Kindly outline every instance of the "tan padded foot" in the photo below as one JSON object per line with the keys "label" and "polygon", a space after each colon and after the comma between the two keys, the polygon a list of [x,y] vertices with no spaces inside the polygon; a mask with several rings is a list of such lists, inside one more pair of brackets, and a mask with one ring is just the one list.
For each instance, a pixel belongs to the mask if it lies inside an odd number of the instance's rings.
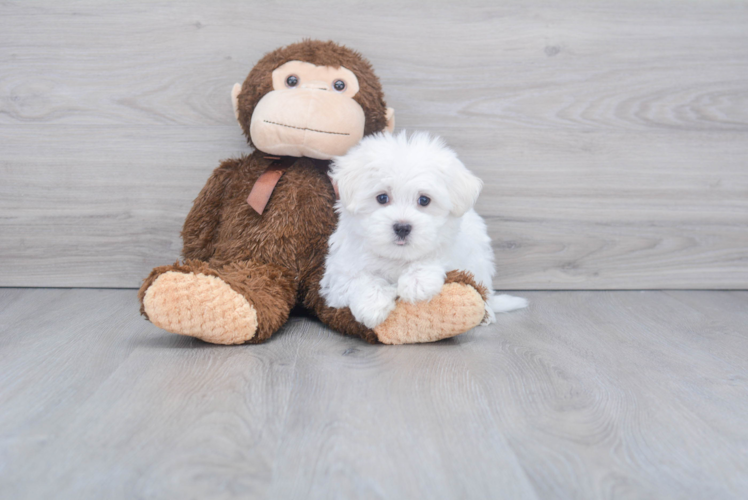
{"label": "tan padded foot", "polygon": [[194,337],[215,344],[240,344],[253,338],[257,330],[257,314],[255,309],[246,299],[218,277],[199,274],[169,271],[159,276],[147,290],[142,303],[149,320],[158,327],[173,333]]}
{"label": "tan padded foot", "polygon": [[485,303],[479,292],[473,287],[458,283],[449,283],[444,285],[440,293],[429,301],[416,303],[398,302],[395,309],[382,324],[374,328],[379,340],[386,344],[400,344],[432,342],[456,336],[467,331],[480,324],[485,314]]}

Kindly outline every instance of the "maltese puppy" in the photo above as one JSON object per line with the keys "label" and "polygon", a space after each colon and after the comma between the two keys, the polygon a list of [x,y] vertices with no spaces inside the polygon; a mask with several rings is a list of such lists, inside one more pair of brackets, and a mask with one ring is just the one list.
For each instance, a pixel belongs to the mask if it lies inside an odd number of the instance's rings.
{"label": "maltese puppy", "polygon": [[[473,209],[482,187],[482,181],[470,172],[444,142],[425,133],[415,133],[409,137],[403,132],[398,135],[378,134],[365,138],[345,155],[334,159],[330,174],[340,198],[335,207],[339,215],[338,226],[330,238],[325,273],[321,283],[321,293],[329,307],[349,307],[355,319],[372,329],[386,319],[395,306],[396,299],[412,302],[428,300],[441,291],[447,270],[470,270],[477,282],[491,290],[494,272],[493,251],[484,221]],[[519,297],[492,294],[487,303],[484,324],[495,322],[495,312],[505,312],[525,307],[528,301]]]}

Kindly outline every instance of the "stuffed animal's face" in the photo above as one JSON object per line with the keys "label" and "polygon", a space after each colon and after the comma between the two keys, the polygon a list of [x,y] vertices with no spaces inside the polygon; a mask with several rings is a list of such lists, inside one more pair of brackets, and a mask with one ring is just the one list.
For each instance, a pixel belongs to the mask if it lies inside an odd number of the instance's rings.
{"label": "stuffed animal's face", "polygon": [[358,80],[351,71],[343,67],[318,66],[300,61],[289,61],[272,72],[273,90],[263,96],[256,106],[250,124],[250,135],[255,146],[262,151],[278,155],[305,156],[324,159],[334,155],[341,155],[363,138],[365,121],[364,109],[352,98],[359,90]]}
{"label": "stuffed animal's face", "polygon": [[368,63],[359,54],[331,42],[304,41],[275,51],[265,56],[253,69],[243,86],[235,85],[232,95],[236,116],[250,143],[259,150],[270,154],[327,159],[344,154],[367,134],[394,128],[394,115],[391,109],[385,107],[379,82]]}

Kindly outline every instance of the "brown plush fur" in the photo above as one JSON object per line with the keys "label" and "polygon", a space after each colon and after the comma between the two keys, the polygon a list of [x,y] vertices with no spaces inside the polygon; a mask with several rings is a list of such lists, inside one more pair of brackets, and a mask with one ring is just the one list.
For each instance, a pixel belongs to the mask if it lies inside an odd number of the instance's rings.
{"label": "brown plush fur", "polygon": [[[316,314],[325,324],[341,332],[359,337],[369,342],[378,342],[377,334],[356,321],[348,309],[328,308],[319,294],[319,283],[323,275],[328,239],[335,227],[337,219],[333,209],[335,194],[327,175],[328,162],[299,157],[291,162],[276,186],[263,214],[257,214],[246,201],[254,183],[273,161],[258,150],[250,155],[224,161],[214,172],[198,196],[185,222],[182,233],[184,262],[154,269],[144,282],[139,293],[141,305],[148,289],[160,275],[170,271],[218,277],[244,298],[257,312],[257,331],[248,342],[262,342],[283,325],[294,305],[301,305]],[[367,134],[383,130],[386,124],[384,102],[380,85],[368,62],[357,53],[330,42],[305,41],[270,52],[251,70],[239,96],[239,119],[249,141],[249,124],[254,107],[262,96],[272,88],[271,71],[290,60],[301,60],[319,65],[344,66],[355,73],[359,80],[360,90],[355,98],[365,111]],[[465,273],[450,273],[448,281],[473,286],[485,299],[485,292]],[[140,313],[148,317],[143,305]]]}
{"label": "brown plush fur", "polygon": [[[248,342],[262,342],[284,324],[292,307],[298,303],[311,310],[324,322],[336,330],[360,337],[370,342],[377,342],[377,336],[374,332],[355,321],[349,310],[328,308],[319,294],[319,285],[323,272],[328,238],[335,228],[336,216],[333,209],[335,194],[324,167],[327,163],[299,157],[287,170],[276,186],[263,214],[259,215],[247,204],[246,199],[255,181],[272,161],[256,150],[252,155],[225,161],[215,170],[196,200],[185,222],[182,233],[184,263],[155,268],[144,282],[139,295],[142,303],[146,291],[159,275],[169,271],[200,273],[221,278],[251,303],[257,311],[259,325],[257,335]],[[142,306],[140,311],[147,316]]]}
{"label": "brown plush fur", "polygon": [[476,282],[471,272],[459,270],[454,270],[447,273],[445,281],[445,284],[456,283],[470,286],[476,290],[485,302],[488,298],[489,290],[482,285]]}

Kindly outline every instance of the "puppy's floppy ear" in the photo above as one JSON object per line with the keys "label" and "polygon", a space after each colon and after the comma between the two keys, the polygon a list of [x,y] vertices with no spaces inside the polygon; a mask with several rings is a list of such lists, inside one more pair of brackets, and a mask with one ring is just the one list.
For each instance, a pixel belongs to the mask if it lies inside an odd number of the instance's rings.
{"label": "puppy's floppy ear", "polygon": [[335,157],[331,165],[330,177],[340,202],[344,209],[351,213],[357,213],[361,205],[361,201],[359,193],[364,189],[368,178],[366,174],[366,169],[361,167],[360,163],[363,159],[357,147],[348,152],[345,156]]}
{"label": "puppy's floppy ear", "polygon": [[483,181],[470,172],[459,159],[454,158],[451,163],[448,173],[448,185],[452,207],[451,213],[458,218],[474,207],[483,186]]}

